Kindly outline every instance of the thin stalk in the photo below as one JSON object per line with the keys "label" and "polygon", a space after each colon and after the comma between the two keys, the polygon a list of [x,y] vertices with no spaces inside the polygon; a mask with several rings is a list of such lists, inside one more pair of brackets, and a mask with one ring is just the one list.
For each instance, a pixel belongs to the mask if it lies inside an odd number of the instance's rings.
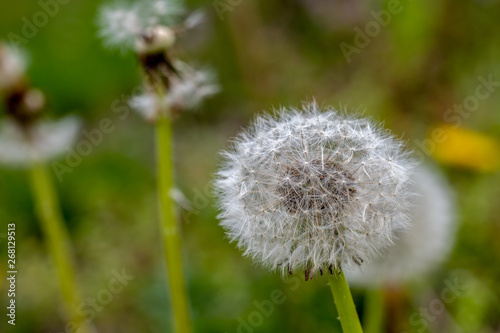
{"label": "thin stalk", "polygon": [[331,291],[337,308],[342,328],[344,333],[363,333],[362,329],[351,294],[348,284],[342,271],[335,271],[334,269],[333,275],[327,274]]}
{"label": "thin stalk", "polygon": [[80,293],[77,286],[70,238],[63,219],[58,199],[51,178],[50,173],[45,164],[38,162],[32,166],[30,174],[32,189],[34,196],[36,212],[40,221],[43,234],[50,254],[55,264],[58,275],[67,316],[79,328],[79,332],[86,333],[91,332],[85,321],[77,312],[77,307],[83,304],[81,298]]}
{"label": "thin stalk", "polygon": [[168,274],[168,280],[167,287],[170,291],[176,329],[175,332],[182,333],[188,333],[192,332],[188,299],[187,292],[182,266],[181,243],[179,228],[176,217],[176,208],[173,200],[170,195],[173,188],[172,138],[172,125],[168,115],[163,114],[159,118],[156,125],[158,181],[160,220],[161,233],[163,238],[164,255]]}
{"label": "thin stalk", "polygon": [[366,292],[365,305],[363,321],[365,333],[378,333],[382,332],[384,321],[385,304],[384,303],[384,294],[383,289],[371,289]]}

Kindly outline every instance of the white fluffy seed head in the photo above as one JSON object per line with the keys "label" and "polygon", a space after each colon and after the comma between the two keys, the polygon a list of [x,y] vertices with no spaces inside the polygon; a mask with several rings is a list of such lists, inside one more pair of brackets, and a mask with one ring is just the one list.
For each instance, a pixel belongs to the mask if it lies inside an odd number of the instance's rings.
{"label": "white fluffy seed head", "polygon": [[176,63],[176,67],[180,75],[172,77],[171,84],[167,98],[171,106],[177,110],[194,109],[201,105],[202,101],[206,98],[215,95],[220,91],[220,87],[217,83],[216,75],[212,70],[208,69],[195,70],[184,62],[178,61]]}
{"label": "white fluffy seed head", "polygon": [[73,144],[78,135],[81,124],[80,120],[74,117],[67,117],[58,121],[39,121],[28,128],[23,128],[15,122],[11,120],[5,120],[0,123],[0,163],[13,166],[28,166],[33,162],[39,160],[49,160],[65,152],[66,149]]}
{"label": "white fluffy seed head", "polygon": [[161,100],[154,92],[148,91],[142,94],[135,96],[130,100],[129,105],[144,117],[147,121],[153,121],[157,119],[161,110],[183,111],[196,108],[201,105],[204,99],[213,95],[219,91],[219,86],[216,82],[215,75],[211,70],[195,70],[186,64],[180,61],[176,61],[175,66],[179,75],[170,77],[169,88],[167,93]]}
{"label": "white fluffy seed head", "polygon": [[148,14],[150,14],[149,21],[149,25],[155,25],[159,24],[168,25],[176,24],[180,16],[184,14],[185,12],[183,1],[177,0],[151,0],[149,5]]}
{"label": "white fluffy seed head", "polygon": [[148,91],[139,95],[136,95],[129,100],[129,104],[131,108],[137,111],[145,120],[153,122],[158,118],[160,110],[165,110],[168,105],[165,99],[159,99],[159,97],[152,92]]}
{"label": "white fluffy seed head", "polygon": [[384,254],[372,262],[360,267],[352,266],[346,268],[346,274],[351,284],[366,287],[398,283],[420,278],[438,267],[446,258],[454,244],[456,228],[455,219],[455,212],[452,193],[446,181],[435,169],[428,166],[421,166],[416,169],[413,190],[417,195],[414,200],[409,215],[411,221],[410,228],[399,235],[395,245],[387,249]]}
{"label": "white fluffy seed head", "polygon": [[103,39],[106,46],[119,48],[123,51],[131,48],[134,46],[136,39],[145,28],[140,13],[140,7],[135,4],[116,3],[116,4],[106,6],[101,9],[98,22],[100,27],[99,35]]}
{"label": "white fluffy seed head", "polygon": [[[166,48],[171,46],[175,40],[172,30],[165,30],[169,26],[178,22],[180,17],[184,12],[183,6],[180,1],[170,0],[146,0],[133,3],[119,2],[109,5],[105,5],[100,11],[98,22],[100,29],[99,33],[107,46],[119,48],[124,51],[140,47],[136,51],[140,52],[144,45],[144,39],[143,37],[154,32],[159,32],[154,37],[154,47],[162,45]],[[158,26],[162,28],[155,28]]]}
{"label": "white fluffy seed head", "polygon": [[250,128],[237,137],[232,148],[222,153],[224,160],[215,182],[216,190],[221,211],[219,218],[229,237],[244,250],[244,254],[272,269],[291,272],[304,269],[309,277],[317,270],[361,263],[371,260],[374,255],[393,243],[396,234],[407,228],[411,173],[414,163],[401,142],[385,131],[365,119],[356,119],[342,114],[331,108],[320,110],[316,104],[304,104],[303,109],[283,108],[274,116],[258,117]]}

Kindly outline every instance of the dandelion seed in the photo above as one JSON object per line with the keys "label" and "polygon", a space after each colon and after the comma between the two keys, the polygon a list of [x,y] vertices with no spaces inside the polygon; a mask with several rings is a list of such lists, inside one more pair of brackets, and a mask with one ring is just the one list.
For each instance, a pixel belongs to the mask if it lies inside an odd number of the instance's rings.
{"label": "dandelion seed", "polygon": [[440,174],[434,169],[427,166],[421,166],[416,169],[413,190],[416,195],[409,213],[411,227],[407,230],[398,234],[398,238],[394,246],[387,248],[381,256],[372,262],[360,267],[352,266],[346,268],[346,274],[350,282],[356,285],[369,286],[384,284],[399,283],[420,277],[430,272],[443,262],[453,246],[456,228],[454,224],[455,218],[453,200],[449,186]]}
{"label": "dandelion seed", "polygon": [[304,105],[303,110],[284,108],[275,116],[258,117],[252,126],[237,137],[232,149],[223,152],[224,161],[215,183],[221,211],[219,218],[229,237],[244,250],[244,254],[272,269],[279,269],[284,272],[306,271],[306,279],[311,278],[316,271],[324,268],[332,271],[351,264],[359,264],[370,261],[374,256],[393,243],[396,234],[407,228],[411,176],[414,163],[402,143],[385,131],[373,125],[367,119],[357,119],[346,116],[333,109],[320,110],[316,103]]}

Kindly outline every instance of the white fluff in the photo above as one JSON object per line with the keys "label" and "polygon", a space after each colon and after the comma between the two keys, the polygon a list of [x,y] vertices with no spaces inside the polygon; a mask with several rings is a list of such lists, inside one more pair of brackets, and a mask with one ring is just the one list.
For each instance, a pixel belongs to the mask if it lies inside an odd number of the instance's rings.
{"label": "white fluff", "polygon": [[134,47],[138,37],[156,25],[164,25],[168,26],[177,23],[179,18],[184,12],[183,4],[179,1],[171,0],[144,0],[132,3],[123,1],[104,6],[100,11],[98,22],[100,29],[99,33],[107,46],[119,48],[123,51]]}
{"label": "white fluff", "polygon": [[156,94],[150,91],[144,93],[133,97],[128,104],[146,119],[152,121],[158,118],[159,112],[170,109],[183,110],[194,109],[200,105],[204,99],[215,94],[219,91],[219,87],[215,82],[215,76],[211,70],[195,70],[186,64],[180,61],[176,61],[175,65],[180,76],[171,76],[169,89],[165,96],[160,100]]}
{"label": "white fluff", "polygon": [[146,92],[139,95],[136,95],[129,100],[129,104],[131,108],[135,110],[147,120],[150,121],[154,121],[158,116],[160,110],[165,109],[169,104],[160,105],[160,103],[165,103],[165,100],[160,100],[154,93],[150,92]]}
{"label": "white fluff", "polygon": [[283,272],[305,270],[309,277],[317,270],[332,267],[340,268],[350,264],[362,264],[392,244],[396,234],[407,228],[411,173],[414,163],[400,141],[368,120],[351,118],[331,108],[320,110],[316,104],[304,104],[303,109],[283,108],[274,116],[258,117],[250,128],[236,138],[233,147],[222,154],[224,159],[215,182],[221,212],[219,218],[229,237],[244,250],[244,254],[272,269],[279,269]]}
{"label": "white fluff", "polygon": [[445,179],[435,169],[420,166],[415,173],[414,190],[418,195],[410,212],[412,222],[409,230],[399,236],[395,246],[388,248],[382,256],[376,260],[361,267],[351,266],[345,271],[349,281],[352,285],[375,286],[382,284],[401,283],[412,279],[419,278],[437,268],[446,258],[454,243],[456,229],[453,199],[451,190]]}
{"label": "white fluff", "polygon": [[216,81],[216,77],[213,71],[207,69],[199,70],[195,70],[183,62],[177,61],[176,63],[176,67],[180,74],[180,77],[176,76],[172,77],[170,84],[171,84],[168,96],[169,104],[179,109],[193,109],[199,106],[205,98],[214,95],[219,92],[220,88]]}
{"label": "white fluff", "polygon": [[56,122],[40,121],[33,125],[29,130],[29,138],[26,134],[16,123],[10,120],[5,120],[0,123],[0,163],[13,166],[28,165],[37,160],[49,160],[63,153],[67,147],[73,144],[79,133],[80,125],[80,121],[74,117],[67,117]]}

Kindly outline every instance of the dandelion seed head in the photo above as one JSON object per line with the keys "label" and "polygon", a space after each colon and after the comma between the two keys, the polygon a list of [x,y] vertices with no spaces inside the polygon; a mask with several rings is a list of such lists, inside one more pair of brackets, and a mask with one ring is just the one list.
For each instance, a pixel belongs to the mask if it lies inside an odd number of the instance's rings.
{"label": "dandelion seed head", "polygon": [[307,274],[323,268],[340,268],[350,264],[359,264],[370,260],[393,242],[396,234],[407,228],[408,217],[406,213],[411,195],[410,180],[414,162],[405,149],[403,143],[368,120],[349,117],[331,108],[322,111],[314,102],[300,109],[282,108],[276,115],[258,117],[250,128],[236,138],[233,147],[222,154],[224,160],[215,182],[219,205],[221,210],[219,217],[229,237],[249,256],[271,269],[279,269],[284,273],[288,271],[305,270]]}
{"label": "dandelion seed head", "polygon": [[399,233],[395,245],[386,249],[382,256],[378,257],[374,261],[360,267],[352,266],[346,268],[346,276],[351,284],[363,286],[376,286],[383,284],[401,283],[409,280],[421,278],[436,269],[446,258],[453,246],[456,232],[454,205],[452,192],[443,176],[435,168],[428,166],[419,166],[415,172],[415,179],[413,183],[413,190],[416,195],[412,201],[413,203],[409,212],[411,224],[409,229]]}

